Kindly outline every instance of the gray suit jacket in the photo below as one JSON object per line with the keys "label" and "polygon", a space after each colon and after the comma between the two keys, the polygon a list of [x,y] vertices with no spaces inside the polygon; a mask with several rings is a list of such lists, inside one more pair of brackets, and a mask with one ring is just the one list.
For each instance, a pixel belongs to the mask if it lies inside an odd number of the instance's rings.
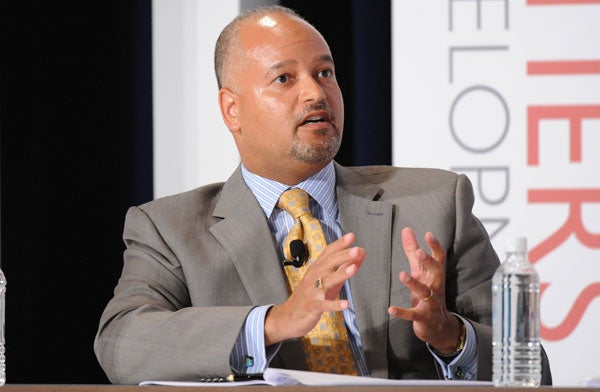
{"label": "gray suit jacket", "polygon": [[[256,305],[283,303],[288,295],[284,274],[264,212],[244,182],[239,167],[226,182],[202,187],[192,191],[156,200],[128,211],[124,230],[125,250],[123,271],[112,299],[103,313],[95,343],[96,356],[111,381],[117,383],[136,383],[146,379],[191,380],[207,374],[226,375],[230,373],[229,356],[248,312]],[[471,321],[477,333],[479,379],[491,379],[491,297],[490,280],[498,264],[498,259],[480,222],[472,215],[473,193],[467,177],[440,170],[395,168],[384,166],[347,168],[336,165],[340,225],[343,231],[356,233],[356,245],[366,248],[366,259],[356,276],[351,279],[351,289],[360,333],[369,368],[373,376],[395,378],[439,378],[438,369],[424,343],[415,337],[411,323],[388,317],[387,308],[391,305],[410,307],[410,292],[398,279],[399,273],[410,268],[401,244],[400,231],[407,226],[413,227],[420,241],[426,231],[432,231],[448,251],[446,287],[447,307]],[[270,366],[305,370],[301,346],[296,339],[283,344]]]}

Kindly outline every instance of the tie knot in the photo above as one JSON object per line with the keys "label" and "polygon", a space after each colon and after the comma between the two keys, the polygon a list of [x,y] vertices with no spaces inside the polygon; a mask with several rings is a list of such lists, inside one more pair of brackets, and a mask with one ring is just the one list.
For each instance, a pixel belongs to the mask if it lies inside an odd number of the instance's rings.
{"label": "tie knot", "polygon": [[283,209],[287,211],[294,219],[298,219],[301,216],[306,215],[310,215],[309,204],[309,198],[308,193],[303,190],[298,188],[294,188],[286,191],[281,194],[278,204],[278,207]]}

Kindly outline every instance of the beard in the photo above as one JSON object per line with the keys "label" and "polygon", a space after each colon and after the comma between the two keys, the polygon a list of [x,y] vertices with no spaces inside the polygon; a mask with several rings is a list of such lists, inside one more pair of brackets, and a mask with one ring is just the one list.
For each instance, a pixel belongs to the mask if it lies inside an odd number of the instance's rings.
{"label": "beard", "polygon": [[312,110],[327,110],[330,116],[330,119],[333,130],[333,135],[328,136],[329,130],[318,131],[321,141],[320,143],[311,143],[295,138],[291,146],[290,154],[294,158],[299,161],[307,163],[312,163],[327,162],[333,159],[339,150],[341,143],[341,133],[335,123],[335,114],[324,102],[320,102],[315,105],[310,106],[305,108],[304,112],[297,117],[295,123],[296,127],[300,125],[304,116]]}
{"label": "beard", "polygon": [[328,138],[326,134],[322,134],[322,143],[314,144],[316,143],[309,143],[299,139],[295,139],[291,146],[291,156],[299,161],[307,163],[312,163],[327,162],[333,159],[339,150],[341,143],[340,131],[334,127],[334,135]]}

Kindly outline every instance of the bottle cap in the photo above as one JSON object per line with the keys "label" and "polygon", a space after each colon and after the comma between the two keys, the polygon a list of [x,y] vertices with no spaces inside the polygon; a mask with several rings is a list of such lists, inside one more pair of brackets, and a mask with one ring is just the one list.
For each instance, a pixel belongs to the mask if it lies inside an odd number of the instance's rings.
{"label": "bottle cap", "polygon": [[517,252],[526,253],[527,251],[527,239],[524,237],[515,237],[509,239],[506,244],[506,251],[509,252]]}

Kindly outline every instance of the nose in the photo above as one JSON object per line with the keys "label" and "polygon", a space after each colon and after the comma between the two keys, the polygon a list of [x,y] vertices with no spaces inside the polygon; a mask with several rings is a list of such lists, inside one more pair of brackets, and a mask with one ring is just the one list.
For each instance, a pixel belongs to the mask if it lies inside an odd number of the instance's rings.
{"label": "nose", "polygon": [[326,99],[326,95],[322,85],[320,84],[318,80],[313,77],[305,77],[301,82],[301,98],[302,102],[309,102],[311,101],[316,102],[320,102]]}

